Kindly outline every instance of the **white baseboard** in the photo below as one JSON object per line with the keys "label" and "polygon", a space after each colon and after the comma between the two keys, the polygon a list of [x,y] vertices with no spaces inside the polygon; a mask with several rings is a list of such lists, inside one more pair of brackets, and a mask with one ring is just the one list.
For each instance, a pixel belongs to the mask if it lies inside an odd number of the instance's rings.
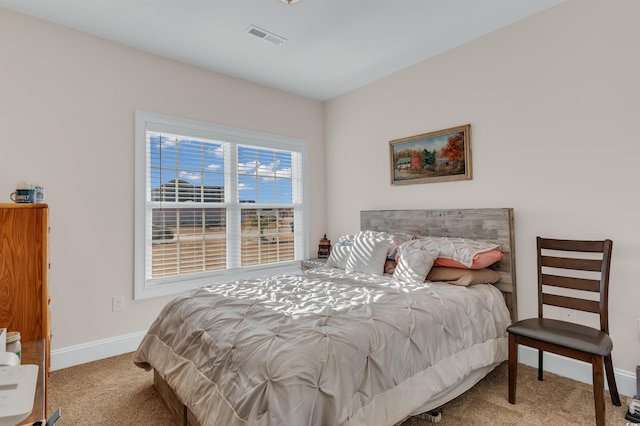
{"label": "white baseboard", "polygon": [[[545,352],[543,356],[543,364],[544,370],[565,377],[588,384],[592,384],[592,373],[591,364],[557,355],[552,353]],[[636,378],[634,373],[614,368],[614,372],[618,391],[621,396],[634,396],[636,393]],[[536,368],[538,367],[538,350],[524,346],[518,346],[518,362]],[[608,388],[605,377],[605,388]],[[623,400],[623,404],[627,402]]]}
{"label": "white baseboard", "polygon": [[145,335],[146,331],[139,332],[96,341],[51,351],[51,369],[53,371],[70,367],[118,355],[135,351]]}
{"label": "white baseboard", "polygon": [[[57,370],[98,360],[135,351],[145,334],[145,331],[134,333],[51,351],[51,370]],[[591,365],[583,362],[570,359],[546,352],[544,353],[544,370],[578,381],[591,384],[592,380]],[[636,394],[636,380],[635,373],[614,369],[618,390],[621,395],[632,396]],[[523,346],[519,346],[518,357],[520,363],[537,368],[538,360],[538,354],[537,350]]]}

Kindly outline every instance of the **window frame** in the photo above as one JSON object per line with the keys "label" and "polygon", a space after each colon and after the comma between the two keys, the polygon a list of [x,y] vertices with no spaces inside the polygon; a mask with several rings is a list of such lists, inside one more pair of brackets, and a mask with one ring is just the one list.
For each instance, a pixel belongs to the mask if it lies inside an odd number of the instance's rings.
{"label": "window frame", "polygon": [[[232,280],[285,273],[298,272],[300,268],[300,261],[308,257],[309,226],[308,221],[308,171],[307,142],[300,139],[219,125],[210,123],[136,110],[135,115],[135,180],[134,203],[135,216],[134,231],[134,300],[170,295],[196,288]],[[147,231],[147,225],[151,218],[147,204],[147,196],[152,189],[147,184],[148,162],[147,131],[174,134],[215,141],[228,142],[235,145],[247,145],[261,148],[292,151],[300,153],[301,158],[302,198],[301,218],[302,224],[300,234],[301,241],[296,246],[295,259],[291,261],[221,270],[159,279],[147,279],[147,245],[152,244],[151,233]],[[228,177],[235,172],[226,172],[225,184],[229,191],[237,191],[237,183]],[[251,206],[255,208],[269,208],[258,206]],[[227,227],[227,235],[231,232]],[[300,228],[296,223],[296,229]]]}

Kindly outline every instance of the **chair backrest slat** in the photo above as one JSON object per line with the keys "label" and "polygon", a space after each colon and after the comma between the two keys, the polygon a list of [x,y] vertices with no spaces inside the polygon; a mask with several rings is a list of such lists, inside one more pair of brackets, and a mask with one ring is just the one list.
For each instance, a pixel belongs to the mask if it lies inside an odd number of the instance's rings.
{"label": "chair backrest slat", "polygon": [[602,267],[602,260],[596,259],[581,259],[560,257],[548,256],[542,256],[541,258],[542,266],[585,271],[600,271]]}
{"label": "chair backrest slat", "polygon": [[604,245],[605,241],[597,241],[575,240],[544,239],[543,248],[553,250],[573,251],[584,252],[604,252]]}
{"label": "chair backrest slat", "polygon": [[[538,257],[538,316],[542,318],[544,314],[543,306],[548,305],[594,313],[599,315],[601,330],[608,333],[608,292],[612,245],[612,240],[591,241],[587,240],[569,240],[549,239],[537,237]],[[585,292],[598,293],[598,301],[581,291]],[[556,251],[571,252],[564,255]],[[601,253],[601,257],[595,254]],[[557,287],[561,289],[552,290]]]}
{"label": "chair backrest slat", "polygon": [[597,301],[575,298],[546,293],[543,296],[543,304],[548,305],[594,313],[599,313],[600,309],[599,302]]}
{"label": "chair backrest slat", "polygon": [[562,276],[542,274],[542,284],[545,285],[579,290],[593,292],[599,292],[600,288],[600,281],[596,280]]}

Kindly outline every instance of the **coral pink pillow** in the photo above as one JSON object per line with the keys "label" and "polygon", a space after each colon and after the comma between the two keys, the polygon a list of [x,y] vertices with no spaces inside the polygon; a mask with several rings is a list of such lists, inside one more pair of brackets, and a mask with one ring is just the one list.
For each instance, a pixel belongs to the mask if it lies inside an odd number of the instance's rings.
{"label": "coral pink pillow", "polygon": [[455,260],[447,258],[437,258],[434,263],[435,266],[458,268],[471,269],[483,269],[499,261],[503,258],[503,253],[498,249],[494,249],[474,255],[472,266],[468,267],[461,263]]}

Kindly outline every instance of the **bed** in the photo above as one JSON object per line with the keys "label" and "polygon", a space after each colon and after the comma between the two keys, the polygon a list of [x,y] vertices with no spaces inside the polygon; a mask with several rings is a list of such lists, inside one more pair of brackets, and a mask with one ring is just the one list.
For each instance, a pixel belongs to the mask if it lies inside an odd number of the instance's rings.
{"label": "bed", "polygon": [[391,276],[320,266],[292,275],[237,281],[200,289],[177,297],[166,305],[141,342],[134,359],[137,366],[154,371],[154,384],[178,423],[186,425],[397,425],[409,417],[436,408],[466,391],[507,357],[506,325],[517,318],[513,216],[513,209],[414,210],[361,211],[361,231],[385,233],[401,233],[430,237],[468,238],[498,244],[504,256],[490,268],[500,274],[496,283],[459,286],[443,282],[403,282]]}

